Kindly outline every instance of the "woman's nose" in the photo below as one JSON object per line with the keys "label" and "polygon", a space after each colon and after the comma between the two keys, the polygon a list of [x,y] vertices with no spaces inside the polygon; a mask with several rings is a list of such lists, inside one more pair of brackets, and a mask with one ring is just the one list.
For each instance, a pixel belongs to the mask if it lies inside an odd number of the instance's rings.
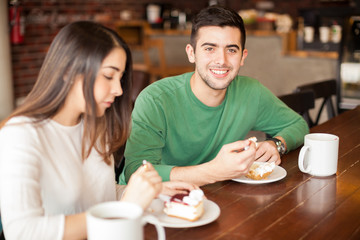
{"label": "woman's nose", "polygon": [[124,93],[123,92],[121,85],[121,82],[119,81],[114,81],[114,84],[112,86],[112,94],[114,94],[116,96],[120,96]]}

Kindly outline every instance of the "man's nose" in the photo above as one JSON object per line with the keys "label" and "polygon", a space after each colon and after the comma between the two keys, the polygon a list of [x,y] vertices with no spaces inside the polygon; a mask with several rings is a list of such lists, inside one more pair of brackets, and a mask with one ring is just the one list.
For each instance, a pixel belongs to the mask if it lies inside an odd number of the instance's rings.
{"label": "man's nose", "polygon": [[219,50],[218,52],[217,50],[216,56],[215,63],[221,65],[223,65],[226,61],[226,55],[225,50]]}

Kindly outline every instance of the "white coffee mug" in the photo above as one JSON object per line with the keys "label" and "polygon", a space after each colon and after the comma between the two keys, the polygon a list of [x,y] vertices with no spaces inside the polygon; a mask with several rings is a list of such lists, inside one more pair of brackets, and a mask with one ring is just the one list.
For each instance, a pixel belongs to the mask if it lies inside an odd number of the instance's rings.
{"label": "white coffee mug", "polygon": [[332,25],[331,28],[331,39],[333,43],[340,43],[342,34],[342,27],[339,25]]}
{"label": "white coffee mug", "polygon": [[161,7],[158,5],[155,4],[151,4],[147,6],[147,18],[149,23],[156,23],[161,16]]}
{"label": "white coffee mug", "polygon": [[298,160],[298,164],[299,168],[302,172],[310,174],[316,176],[329,176],[335,174],[337,170],[338,156],[339,141],[339,137],[335,135],[323,133],[313,133],[305,135],[304,141],[304,146],[301,148]]}
{"label": "white coffee mug", "polygon": [[305,27],[304,28],[304,39],[306,43],[310,43],[313,42],[314,38],[314,28],[311,26],[307,26]]}
{"label": "white coffee mug", "polygon": [[330,28],[326,26],[322,26],[319,28],[320,40],[322,43],[326,43],[330,41]]}
{"label": "white coffee mug", "polygon": [[87,234],[88,240],[116,240],[120,239],[129,240],[144,240],[143,231],[143,227],[146,223],[151,221],[155,225],[159,240],[165,240],[165,232],[163,227],[159,223],[157,219],[153,216],[148,215],[143,217],[143,211],[141,207],[133,203],[127,202],[114,201],[112,202],[106,202],[98,204],[90,208],[86,213],[87,229]]}

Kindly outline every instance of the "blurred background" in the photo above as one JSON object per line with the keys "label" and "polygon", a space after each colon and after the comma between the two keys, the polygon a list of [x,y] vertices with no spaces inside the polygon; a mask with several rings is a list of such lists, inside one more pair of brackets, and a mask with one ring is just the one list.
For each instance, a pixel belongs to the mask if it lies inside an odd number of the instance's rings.
{"label": "blurred background", "polygon": [[[1,1],[0,6],[0,119],[6,117],[15,106],[21,103],[32,88],[49,45],[56,34],[63,26],[73,21],[86,20],[99,22],[117,31],[130,45],[134,59],[134,65],[139,81],[146,78],[146,82],[137,85],[139,91],[148,84],[161,78],[192,70],[194,66],[188,63],[184,48],[189,41],[192,17],[203,8],[211,5],[218,4],[234,9],[243,17],[248,34],[246,44],[249,54],[239,74],[256,78],[278,96],[294,92],[299,85],[331,79],[336,79],[336,94],[332,99],[338,113],[355,107],[360,104],[360,0],[275,0],[271,1],[249,0],[184,0],[180,1],[162,0],[46,0],[12,1]],[[314,116],[322,103],[315,101],[315,108],[309,113]],[[321,121],[325,121],[328,117],[324,115]]]}

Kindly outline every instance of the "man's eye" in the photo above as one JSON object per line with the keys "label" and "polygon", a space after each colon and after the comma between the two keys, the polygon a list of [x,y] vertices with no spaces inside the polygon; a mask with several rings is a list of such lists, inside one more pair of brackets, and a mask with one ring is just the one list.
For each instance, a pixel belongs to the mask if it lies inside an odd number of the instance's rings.
{"label": "man's eye", "polygon": [[207,47],[209,48],[205,48],[205,51],[212,51],[214,49],[211,47]]}
{"label": "man's eye", "polygon": [[238,51],[235,49],[229,49],[228,51],[231,53],[236,53]]}

